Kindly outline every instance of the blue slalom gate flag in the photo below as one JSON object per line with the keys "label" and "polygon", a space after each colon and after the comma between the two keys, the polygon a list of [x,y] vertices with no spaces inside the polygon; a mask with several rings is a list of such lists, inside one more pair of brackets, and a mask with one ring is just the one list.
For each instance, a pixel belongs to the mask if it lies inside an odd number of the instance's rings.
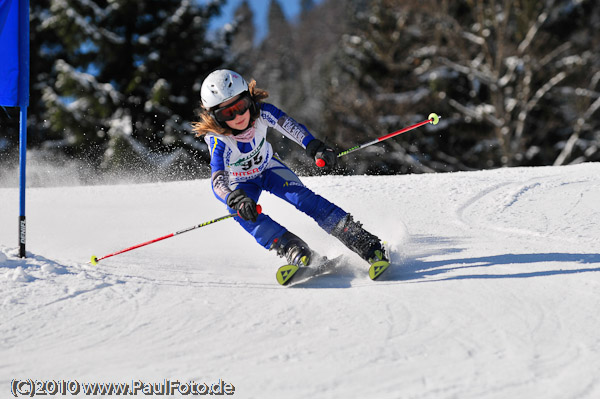
{"label": "blue slalom gate flag", "polygon": [[22,258],[26,256],[25,245],[25,237],[26,227],[25,220],[26,154],[27,132],[27,107],[29,103],[29,76],[30,72],[29,35],[29,0],[0,0],[0,106],[20,107],[20,141],[19,145],[20,171],[20,185],[19,242],[19,254]]}
{"label": "blue slalom gate flag", "polygon": [[0,105],[26,107],[29,102],[29,0],[0,0]]}

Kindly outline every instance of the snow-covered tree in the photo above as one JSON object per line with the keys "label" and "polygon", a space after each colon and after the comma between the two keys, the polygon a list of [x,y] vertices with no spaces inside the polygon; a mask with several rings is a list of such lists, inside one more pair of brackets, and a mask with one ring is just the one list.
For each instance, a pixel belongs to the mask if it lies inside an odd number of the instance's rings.
{"label": "snow-covered tree", "polygon": [[245,57],[253,50],[255,37],[254,14],[247,0],[244,0],[235,11],[234,16],[234,22],[236,25],[235,33],[232,34],[232,41],[231,50],[242,57]]}
{"label": "snow-covered tree", "polygon": [[[228,42],[225,32],[208,35],[208,25],[210,18],[218,14],[224,1],[216,0],[204,5],[192,0],[52,0],[50,14],[43,22],[44,27],[57,33],[66,51],[64,58],[57,59],[54,66],[57,77],[55,84],[44,89],[44,100],[48,108],[47,115],[52,131],[62,136],[62,140],[56,143],[72,153],[82,154],[107,164],[127,164],[127,159],[111,160],[118,154],[136,154],[142,161],[155,165],[169,157],[180,147],[186,148],[193,158],[201,156],[193,151],[196,142],[186,135],[190,131],[188,122],[194,119],[194,110],[198,107],[201,82],[207,73],[223,65]],[[120,146],[126,149],[116,150]]]}
{"label": "snow-covered tree", "polygon": [[[56,79],[53,69],[54,61],[65,57],[66,50],[56,32],[44,28],[43,21],[49,17],[51,0],[37,0],[30,2],[30,89],[28,112],[28,125],[27,140],[28,146],[40,146],[44,141],[60,139],[63,135],[54,133],[48,130],[48,122],[45,118],[45,105],[42,99],[42,90],[50,82]],[[0,143],[0,152],[5,151],[16,150],[19,139],[19,109],[15,108],[0,108],[0,139],[4,144]],[[1,162],[7,157],[0,157]]]}
{"label": "snow-covered tree", "polygon": [[585,0],[525,0],[517,2],[495,0],[429,1],[371,0],[354,2],[357,20],[354,31],[345,36],[334,69],[328,103],[332,107],[327,129],[336,129],[338,143],[349,137],[375,137],[386,131],[425,118],[430,110],[441,113],[444,117],[437,131],[423,131],[385,143],[394,151],[378,154],[374,148],[368,164],[352,165],[359,171],[437,171],[519,165],[562,163],[569,157],[582,161],[597,153],[597,145],[593,145],[593,117],[597,109],[598,57],[591,49],[597,46],[598,3]]}
{"label": "snow-covered tree", "polygon": [[[426,35],[434,29],[429,17],[412,8],[416,2],[385,0],[376,0],[366,3],[362,1],[355,2],[353,29],[343,36],[330,76],[330,87],[325,103],[327,107],[327,130],[334,133],[335,142],[348,147],[347,143],[360,144],[413,123],[425,120],[430,112],[442,112],[434,95],[435,91],[424,80],[430,63],[427,59],[434,50],[427,42]],[[460,163],[439,148],[439,133],[422,130],[343,158],[346,168],[353,173],[370,173],[425,172],[435,170],[452,170],[458,167],[447,163]]]}
{"label": "snow-covered tree", "polygon": [[[592,76],[587,72],[597,62],[598,56],[591,51],[590,40],[596,36],[591,18],[598,15],[598,2],[582,0],[550,0],[540,1],[530,0],[517,2],[494,0],[444,2],[435,8],[432,2],[427,5],[435,9],[437,50],[435,58],[446,70],[458,74],[453,88],[444,91],[448,102],[468,123],[482,132],[493,132],[489,148],[498,153],[499,161],[493,163],[507,166],[545,164],[552,163],[557,155],[554,145],[577,124],[578,117],[572,112],[566,111],[572,101],[579,101],[573,96],[566,98],[562,93],[569,87],[585,89]],[[469,151],[479,156],[485,152],[479,145]],[[455,89],[459,81],[461,90]],[[484,133],[480,141],[485,140]]]}

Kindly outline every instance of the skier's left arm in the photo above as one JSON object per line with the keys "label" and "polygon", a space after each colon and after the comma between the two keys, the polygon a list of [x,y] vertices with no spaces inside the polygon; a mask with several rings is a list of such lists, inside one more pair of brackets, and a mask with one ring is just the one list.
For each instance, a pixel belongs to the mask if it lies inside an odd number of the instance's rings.
{"label": "skier's left arm", "polygon": [[334,168],[337,163],[337,154],[332,148],[313,136],[305,126],[299,123],[278,108],[270,104],[265,103],[261,103],[261,116],[267,121],[268,125],[288,138],[294,141],[300,145],[305,149],[308,156],[315,159],[322,159],[325,163],[325,167],[330,168]]}

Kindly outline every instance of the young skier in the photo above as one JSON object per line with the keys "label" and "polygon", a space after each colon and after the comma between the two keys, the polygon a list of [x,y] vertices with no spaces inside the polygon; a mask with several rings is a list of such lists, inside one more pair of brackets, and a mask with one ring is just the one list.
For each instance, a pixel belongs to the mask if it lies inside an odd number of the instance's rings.
{"label": "young skier", "polygon": [[337,159],[335,151],[312,135],[307,129],[273,105],[261,101],[268,97],[267,91],[257,88],[254,79],[249,83],[237,72],[222,69],[214,71],[206,77],[201,88],[201,110],[199,122],[192,123],[196,136],[204,136],[211,155],[211,181],[214,195],[240,216],[235,218],[243,228],[251,234],[260,245],[286,258],[288,263],[299,267],[308,266],[315,257],[314,253],[304,241],[263,213],[258,214],[256,204],[262,191],[266,190],[290,203],[316,221],[321,228],[338,239],[370,264],[389,260],[379,238],[363,229],[361,224],[355,221],[349,213],[315,193],[303,185],[297,175],[278,158],[266,138],[267,128],[271,127],[304,148],[309,157],[319,161],[328,169],[335,167]]}

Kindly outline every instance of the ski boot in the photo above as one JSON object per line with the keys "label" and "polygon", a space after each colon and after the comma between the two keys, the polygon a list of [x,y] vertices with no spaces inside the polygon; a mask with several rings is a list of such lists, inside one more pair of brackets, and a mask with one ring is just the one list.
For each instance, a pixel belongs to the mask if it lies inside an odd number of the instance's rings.
{"label": "ski boot", "polygon": [[286,258],[288,264],[279,268],[276,275],[277,281],[282,285],[286,285],[294,275],[300,268],[308,266],[311,262],[313,255],[313,253],[305,242],[291,232],[286,232],[279,238],[274,240],[269,250],[275,250],[278,256]]}
{"label": "ski boot", "polygon": [[350,249],[356,253],[370,264],[369,273],[370,278],[374,280],[380,276],[389,266],[390,263],[384,247],[378,237],[370,233],[363,228],[361,223],[354,221],[352,215],[348,214],[337,224],[331,234],[339,240]]}
{"label": "ski boot", "polygon": [[305,242],[295,235],[288,231],[279,238],[274,240],[270,248],[271,250],[275,250],[280,257],[285,257],[289,265],[295,265],[299,267],[308,266],[310,263],[313,253]]}

